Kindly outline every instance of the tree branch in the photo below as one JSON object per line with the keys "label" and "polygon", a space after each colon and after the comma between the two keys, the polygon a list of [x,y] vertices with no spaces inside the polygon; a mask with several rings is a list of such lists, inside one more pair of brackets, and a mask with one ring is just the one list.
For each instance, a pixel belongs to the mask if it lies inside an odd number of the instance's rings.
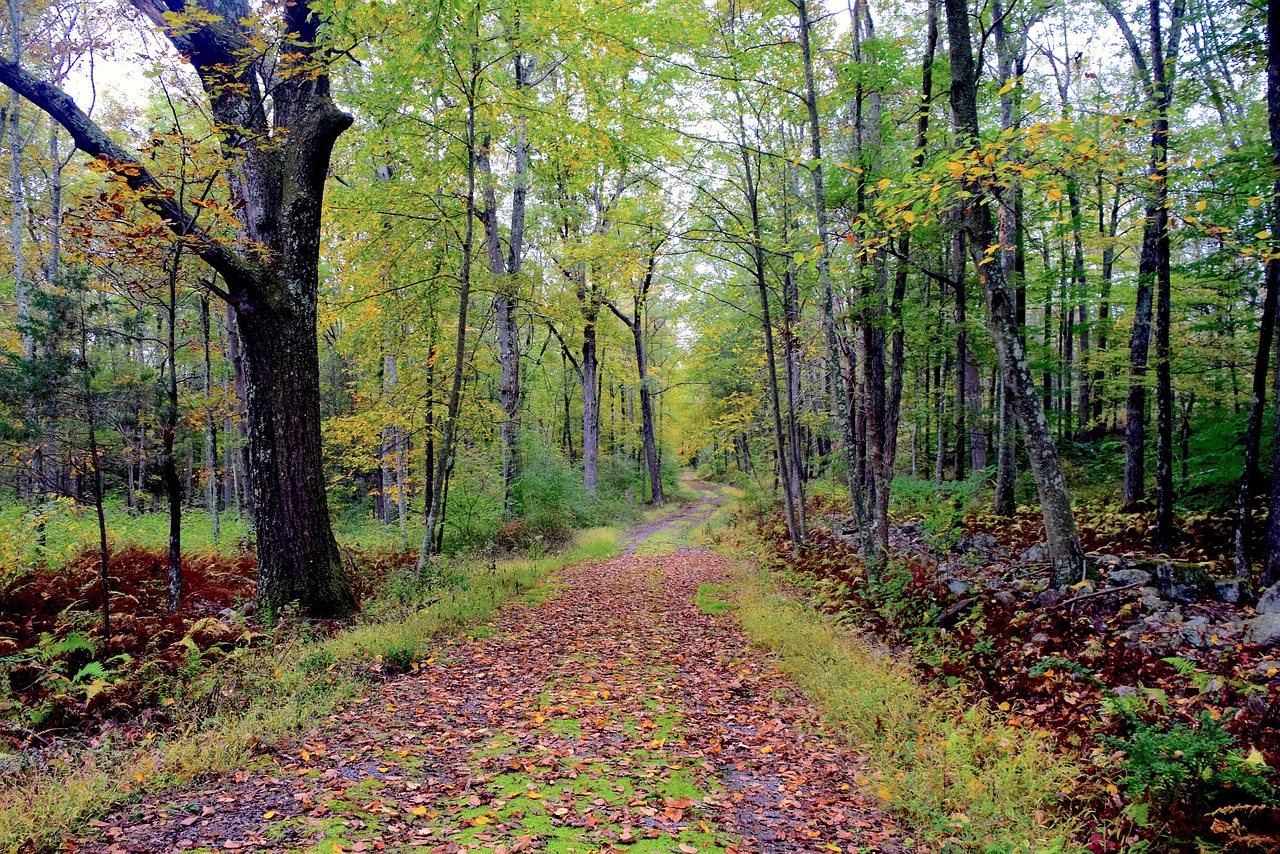
{"label": "tree branch", "polygon": [[195,218],[174,200],[174,194],[160,185],[135,155],[113,140],[58,86],[41,80],[15,62],[0,59],[0,81],[58,122],[71,136],[79,149],[101,161],[139,195],[141,203],[160,216],[174,234],[191,242],[193,251],[221,275],[231,286],[232,291],[253,287],[255,278],[252,267],[231,250],[195,225]]}

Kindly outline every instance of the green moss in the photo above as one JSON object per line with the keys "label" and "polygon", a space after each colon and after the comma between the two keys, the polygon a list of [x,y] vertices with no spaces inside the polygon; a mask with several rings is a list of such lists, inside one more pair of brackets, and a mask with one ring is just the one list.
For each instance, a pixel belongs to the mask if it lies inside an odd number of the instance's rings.
{"label": "green moss", "polygon": [[700,586],[693,600],[695,604],[702,613],[715,616],[730,611],[735,607],[732,597],[733,592],[737,589],[737,585],[731,584],[705,584]]}

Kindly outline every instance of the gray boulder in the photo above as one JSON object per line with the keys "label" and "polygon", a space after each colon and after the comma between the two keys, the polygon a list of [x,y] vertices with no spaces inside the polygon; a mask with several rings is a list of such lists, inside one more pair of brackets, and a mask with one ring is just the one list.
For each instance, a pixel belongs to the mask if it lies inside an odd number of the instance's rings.
{"label": "gray boulder", "polygon": [[1241,584],[1238,580],[1232,579],[1231,580],[1219,581],[1215,583],[1219,600],[1226,603],[1233,604],[1241,604],[1242,596]]}
{"label": "gray boulder", "polygon": [[1206,633],[1209,628],[1209,620],[1205,617],[1194,617],[1181,626],[1181,636],[1188,645],[1198,648],[1206,646]]}
{"label": "gray boulder", "polygon": [[1270,647],[1280,643],[1280,613],[1262,614],[1248,622],[1244,641],[1249,644],[1265,647]]}
{"label": "gray boulder", "polygon": [[1217,599],[1217,589],[1213,580],[1204,570],[1197,566],[1164,562],[1156,568],[1156,585],[1163,597],[1188,603]]}
{"label": "gray boulder", "polygon": [[1146,587],[1151,581],[1152,577],[1150,573],[1139,569],[1126,569],[1122,568],[1110,571],[1108,575],[1108,582],[1110,586],[1121,587],[1137,584]]}
{"label": "gray boulder", "polygon": [[1169,606],[1167,602],[1161,598],[1160,591],[1153,587],[1142,587],[1137,589],[1137,594],[1140,595],[1144,610],[1151,612],[1163,610],[1167,610]]}
{"label": "gray boulder", "polygon": [[1267,614],[1280,613],[1280,582],[1277,582],[1263,592],[1260,597],[1255,608],[1258,614]]}
{"label": "gray boulder", "polygon": [[1020,556],[1021,561],[1029,563],[1040,563],[1047,562],[1050,558],[1050,553],[1047,543],[1036,543],[1023,551]]}
{"label": "gray boulder", "polygon": [[993,535],[985,532],[981,532],[972,536],[970,543],[971,550],[986,551],[992,551],[999,548],[999,543]]}

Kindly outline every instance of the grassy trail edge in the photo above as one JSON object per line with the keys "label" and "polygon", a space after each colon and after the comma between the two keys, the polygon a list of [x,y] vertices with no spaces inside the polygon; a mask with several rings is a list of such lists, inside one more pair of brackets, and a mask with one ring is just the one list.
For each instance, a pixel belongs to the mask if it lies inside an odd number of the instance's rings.
{"label": "grassy trail edge", "polygon": [[958,691],[923,682],[905,661],[897,659],[876,642],[787,594],[780,580],[752,559],[762,548],[740,529],[714,531],[715,523],[730,525],[731,511],[727,507],[703,530],[704,539],[738,567],[732,591],[700,591],[700,598],[730,603],[736,620],[752,641],[775,654],[778,667],[816,703],[839,734],[868,757],[868,776],[857,781],[909,827],[922,850],[992,854],[1062,854],[1084,850],[1077,844],[1082,820],[1061,809],[1064,798],[1076,790],[1085,771],[1074,759],[1055,750],[1050,733],[1011,725],[1006,715],[987,701],[964,696]]}

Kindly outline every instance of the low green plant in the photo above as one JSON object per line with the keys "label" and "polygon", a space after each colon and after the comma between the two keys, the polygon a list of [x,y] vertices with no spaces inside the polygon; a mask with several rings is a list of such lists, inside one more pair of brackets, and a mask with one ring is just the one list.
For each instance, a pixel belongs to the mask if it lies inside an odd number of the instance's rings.
{"label": "low green plant", "polygon": [[878,580],[870,586],[870,592],[875,603],[875,608],[886,624],[905,637],[916,637],[931,630],[933,623],[942,610],[934,591],[931,578],[925,568],[909,560],[895,555],[886,560]]}
{"label": "low green plant", "polygon": [[986,483],[986,472],[976,472],[964,481],[951,481],[940,483],[924,479],[900,476],[894,478],[891,488],[895,516],[919,518],[927,540],[932,547],[941,552],[951,552],[963,534],[962,522],[970,504]]}
{"label": "low green plant", "polygon": [[1194,726],[1182,722],[1129,720],[1131,732],[1125,737],[1104,737],[1103,742],[1109,749],[1124,753],[1119,765],[1123,775],[1122,786],[1131,798],[1164,809],[1177,802],[1181,808],[1247,802],[1277,804],[1277,792],[1270,779],[1273,772],[1256,749],[1245,755],[1233,746],[1235,738],[1205,711]]}
{"label": "low green plant", "polygon": [[694,602],[700,612],[713,616],[722,614],[733,610],[735,606],[731,597],[735,585],[727,584],[702,584],[694,596]]}

